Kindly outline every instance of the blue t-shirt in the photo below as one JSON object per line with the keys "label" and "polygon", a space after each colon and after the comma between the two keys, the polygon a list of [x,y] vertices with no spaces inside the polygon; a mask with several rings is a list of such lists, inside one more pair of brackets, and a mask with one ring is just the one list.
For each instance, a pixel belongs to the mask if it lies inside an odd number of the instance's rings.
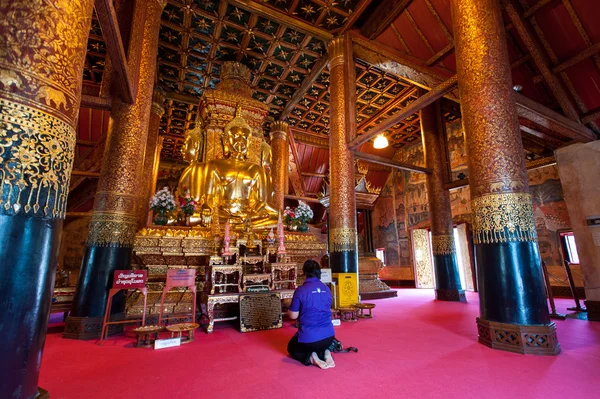
{"label": "blue t-shirt", "polygon": [[299,319],[298,342],[305,343],[315,342],[330,337],[334,336],[334,329],[332,324],[331,315],[332,295],[330,289],[316,277],[312,277],[306,279],[302,286],[299,287],[295,290],[289,310],[299,313]]}

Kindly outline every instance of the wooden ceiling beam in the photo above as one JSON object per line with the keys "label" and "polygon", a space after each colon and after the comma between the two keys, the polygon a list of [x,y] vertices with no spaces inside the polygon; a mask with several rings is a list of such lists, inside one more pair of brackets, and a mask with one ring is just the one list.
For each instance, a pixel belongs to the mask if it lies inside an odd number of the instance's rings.
{"label": "wooden ceiling beam", "polygon": [[118,87],[122,99],[125,103],[132,104],[134,100],[137,90],[137,83],[134,78],[134,74],[130,72],[117,17],[112,0],[95,0],[95,5],[96,11],[101,27],[108,54],[111,60],[113,77],[116,79],[116,87]]}
{"label": "wooden ceiling beam", "polygon": [[448,45],[435,54],[429,59],[425,62],[427,66],[431,66],[435,64],[450,53],[450,52],[454,50],[454,43],[450,42]]}
{"label": "wooden ceiling beam", "polygon": [[398,123],[402,121],[412,114],[416,113],[426,106],[431,104],[456,88],[458,80],[456,75],[451,78],[441,83],[425,94],[421,96],[407,107],[403,109],[395,115],[383,121],[368,132],[361,135],[352,140],[348,145],[349,150],[354,150],[364,143]]}
{"label": "wooden ceiling beam", "polygon": [[594,56],[600,52],[600,42],[587,48],[568,60],[556,66],[551,70],[556,74],[557,74],[568,68],[581,62],[586,59]]}
{"label": "wooden ceiling beam", "polygon": [[[301,172],[302,177],[303,176],[310,177],[325,178],[326,176],[326,174],[321,173],[305,172]],[[307,192],[306,194],[308,194]]]}
{"label": "wooden ceiling beam", "polygon": [[[410,83],[428,90],[442,82],[446,77],[420,66],[405,56],[392,49],[354,33],[351,36],[354,43],[355,56],[385,71],[402,78]],[[518,115],[526,118],[561,135],[580,142],[588,142],[596,139],[595,134],[587,127],[579,123],[575,122],[545,106],[518,93],[514,93]],[[458,103],[458,89],[445,97]],[[600,118],[600,108],[597,114]],[[590,119],[591,115],[585,115]]]}
{"label": "wooden ceiling beam", "polygon": [[523,14],[523,18],[528,18],[530,17],[541,8],[554,0],[539,0],[538,2],[526,10]]}
{"label": "wooden ceiling beam", "polygon": [[90,147],[94,147],[98,142],[97,141],[78,139],[76,139],[76,145],[78,145]]}
{"label": "wooden ceiling beam", "polygon": [[77,176],[93,178],[99,178],[101,173],[97,172],[85,171],[77,170],[73,170],[71,174],[73,176]]}
{"label": "wooden ceiling beam", "polygon": [[112,98],[110,97],[105,98],[101,97],[86,95],[82,95],[80,105],[82,107],[86,107],[96,109],[108,110],[110,111],[112,107]]}
{"label": "wooden ceiling beam", "polygon": [[170,99],[188,104],[194,105],[198,105],[199,101],[199,98],[191,95],[176,93],[178,92],[167,92],[166,95],[166,99]]}
{"label": "wooden ceiling beam", "polygon": [[325,41],[329,41],[333,38],[333,34],[327,31],[300,20],[267,6],[252,0],[229,0],[229,3],[234,6],[242,8],[250,12],[290,27],[298,31],[318,38]]}
{"label": "wooden ceiling beam", "polygon": [[352,11],[352,12],[348,17],[346,22],[344,26],[340,32],[341,35],[351,29],[356,21],[363,13],[367,8],[372,1],[373,0],[364,0],[359,2],[356,9]]}
{"label": "wooden ceiling beam", "polygon": [[361,34],[370,39],[374,39],[386,30],[407,8],[412,2],[412,0],[383,0],[376,9],[366,21],[361,29]]}
{"label": "wooden ceiling beam", "polygon": [[292,97],[288,102],[283,110],[280,115],[279,120],[285,120],[315,82],[327,65],[328,57],[325,53],[314,66],[309,75],[305,79],[300,87],[296,91]]}
{"label": "wooden ceiling beam", "polygon": [[297,129],[291,128],[290,130],[294,137],[295,142],[317,148],[320,148],[328,150],[329,148],[329,141],[327,136],[323,135],[319,135],[303,131]]}
{"label": "wooden ceiling beam", "polygon": [[537,68],[539,69],[555,99],[559,102],[561,108],[567,117],[575,121],[579,122],[579,115],[557,77],[549,67],[550,64],[547,56],[536,40],[537,39],[528,27],[513,3],[509,1],[506,5],[505,9],[518,34],[530,53]]}
{"label": "wooden ceiling beam", "polygon": [[409,86],[400,93],[398,95],[396,99],[391,101],[388,105],[381,109],[377,112],[371,117],[360,124],[357,128],[357,132],[364,132],[365,128],[370,125],[372,121],[375,121],[381,117],[389,112],[399,104],[415,93],[418,88],[412,87]]}
{"label": "wooden ceiling beam", "polygon": [[521,124],[520,129],[522,133],[523,140],[528,140],[535,144],[544,149],[548,149],[553,151],[559,148],[565,144],[565,142],[551,137],[529,126]]}
{"label": "wooden ceiling beam", "polygon": [[373,163],[390,167],[394,169],[404,170],[419,173],[430,174],[432,173],[431,169],[392,160],[382,157],[376,155],[359,152],[355,152],[354,155],[355,159],[358,159],[366,162]]}
{"label": "wooden ceiling beam", "polygon": [[587,142],[595,140],[596,136],[590,129],[579,123],[575,122],[564,116],[535,101],[528,98],[521,94],[514,92],[513,94],[515,98],[517,106],[517,113],[519,117],[525,118],[539,125],[570,139],[580,142]]}
{"label": "wooden ceiling beam", "polygon": [[[526,161],[526,167],[528,171],[556,164],[556,160],[553,154],[552,156],[545,157],[530,161]],[[445,183],[444,186],[445,189],[450,190],[464,187],[469,186],[469,178],[466,179],[458,180],[451,182]]]}
{"label": "wooden ceiling beam", "polygon": [[600,107],[593,108],[595,109],[590,110],[582,115],[581,119],[583,123],[589,123],[594,121],[599,118],[600,118]]}
{"label": "wooden ceiling beam", "polygon": [[289,195],[284,195],[285,200],[286,199],[299,200],[306,202],[320,203],[320,201],[316,198],[303,196]]}
{"label": "wooden ceiling beam", "polygon": [[[354,45],[354,56],[384,71],[396,76],[413,85],[429,90],[447,78],[446,77],[418,64],[418,60],[409,59],[409,57],[400,53],[396,50],[372,40],[370,40],[354,32],[349,32]],[[459,99],[458,91],[457,89],[443,96],[458,103]]]}

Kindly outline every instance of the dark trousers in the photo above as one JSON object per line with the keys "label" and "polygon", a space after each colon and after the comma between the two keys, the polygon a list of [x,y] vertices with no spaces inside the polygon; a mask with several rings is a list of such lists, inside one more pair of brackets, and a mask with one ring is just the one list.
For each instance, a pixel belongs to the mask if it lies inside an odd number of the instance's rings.
{"label": "dark trousers", "polygon": [[334,336],[329,337],[321,340],[309,343],[302,343],[298,342],[298,334],[295,334],[289,342],[288,345],[288,352],[292,358],[299,361],[305,365],[311,365],[310,357],[313,352],[315,352],[321,360],[324,360],[324,351],[329,348],[333,341]]}

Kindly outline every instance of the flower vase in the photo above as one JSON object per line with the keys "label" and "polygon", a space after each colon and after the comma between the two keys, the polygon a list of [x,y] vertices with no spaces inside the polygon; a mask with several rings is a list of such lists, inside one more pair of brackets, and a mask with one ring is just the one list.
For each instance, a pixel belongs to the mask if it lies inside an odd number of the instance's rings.
{"label": "flower vase", "polygon": [[300,232],[308,232],[309,230],[308,224],[307,223],[305,219],[301,219],[297,230]]}
{"label": "flower vase", "polygon": [[290,231],[297,231],[299,226],[298,221],[294,219],[295,220],[292,220],[288,223],[287,228]]}
{"label": "flower vase", "polygon": [[188,226],[188,228],[191,224],[191,215],[185,215],[185,226]]}
{"label": "flower vase", "polygon": [[156,225],[163,226],[167,224],[168,222],[168,218],[165,213],[165,209],[159,209],[157,213],[155,215],[153,219],[153,223]]}

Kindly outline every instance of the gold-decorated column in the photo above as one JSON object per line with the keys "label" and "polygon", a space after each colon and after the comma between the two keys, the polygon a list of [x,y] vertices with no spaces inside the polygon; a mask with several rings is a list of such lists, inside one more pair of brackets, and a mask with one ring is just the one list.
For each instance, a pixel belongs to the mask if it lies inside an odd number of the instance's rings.
{"label": "gold-decorated column", "polygon": [[462,117],[466,138],[475,248],[478,270],[481,315],[477,321],[480,342],[493,348],[523,353],[556,354],[560,351],[554,324],[550,322],[530,196],[522,142],[512,89],[511,73],[499,0],[451,0],[456,51],[457,69],[461,102]]}
{"label": "gold-decorated column", "polygon": [[430,210],[432,250],[434,265],[436,288],[436,296],[437,300],[456,301],[466,301],[464,290],[462,290],[456,254],[456,247],[453,232],[452,214],[449,191],[443,187],[445,182],[443,162],[445,158],[442,147],[443,121],[440,108],[440,103],[436,102],[420,110],[421,127],[426,166],[433,171],[426,176],[427,191]]}
{"label": "gold-decorated column", "polygon": [[[156,0],[136,3],[131,31],[130,49],[129,54],[136,54],[135,48],[141,44],[139,60],[128,60],[139,68],[138,87],[133,104],[127,104],[114,96],[103,163],[86,245],[86,249],[71,315],[67,320],[64,337],[83,339],[99,335],[109,287],[114,270],[129,269],[133,243],[138,224],[138,202],[147,195],[142,190],[143,155],[145,151],[149,124],[158,46],[158,37],[163,3]],[[117,298],[112,308],[116,312],[123,311],[124,305],[122,298]]]}
{"label": "gold-decorated column", "polygon": [[56,267],[73,161],[87,39],[90,28],[93,5],[93,0],[72,1],[68,0],[0,0],[0,160],[0,328],[1,332],[0,349],[0,398],[34,398],[38,390],[37,384],[52,297]]}
{"label": "gold-decorated column", "polygon": [[271,169],[273,196],[273,204],[276,210],[283,212],[284,204],[285,189],[289,176],[289,143],[288,141],[289,127],[288,123],[284,121],[276,121],[271,124],[271,146],[272,160]]}
{"label": "gold-decorated column", "polygon": [[157,189],[157,184],[160,162],[160,155],[162,151],[164,140],[164,136],[159,135],[156,147],[155,155],[152,173],[151,186],[149,191],[153,196]]}
{"label": "gold-decorated column", "polygon": [[345,37],[336,37],[329,42],[328,49],[330,80],[330,132],[329,136],[330,200],[328,225],[330,261],[332,272],[337,273],[358,273],[358,264],[354,164],[354,156],[347,146],[348,141],[356,135],[355,102],[355,67],[352,55],[352,48],[350,40]]}
{"label": "gold-decorated column", "polygon": [[146,226],[149,219],[149,199],[155,192],[156,184],[154,171],[158,169],[158,164],[160,160],[160,148],[159,142],[163,138],[159,138],[159,130],[161,118],[165,112],[163,105],[167,94],[160,87],[156,87],[153,92],[148,132],[147,140],[146,144],[141,185],[143,195],[139,202],[140,206],[140,211],[138,225],[140,228]]}

